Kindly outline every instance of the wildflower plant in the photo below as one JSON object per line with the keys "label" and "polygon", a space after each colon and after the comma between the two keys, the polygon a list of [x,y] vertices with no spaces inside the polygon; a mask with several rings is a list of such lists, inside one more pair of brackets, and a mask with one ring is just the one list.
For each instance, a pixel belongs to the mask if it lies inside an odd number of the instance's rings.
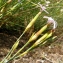
{"label": "wildflower plant", "polygon": [[[20,40],[22,37],[35,23],[42,13],[44,12],[48,15],[49,15],[49,12],[47,11],[47,7],[49,6],[49,3],[51,3],[48,1],[46,2],[46,0],[45,0],[45,2],[48,4],[45,6],[40,3],[36,4],[35,3],[31,2],[33,5],[32,5],[32,8],[33,6],[38,6],[40,9],[37,14],[35,15],[35,17],[30,21],[29,24],[26,26],[25,30],[23,32],[18,39],[16,41],[10,50],[9,53],[6,56],[0,63],[9,63],[9,61],[25,56],[23,56],[34,49],[39,46],[38,46],[46,44],[47,41],[48,41],[48,39],[52,38],[52,41],[54,38],[53,38],[53,35],[57,26],[57,22],[52,17],[44,16],[43,19],[45,18],[48,19],[46,24],[40,28],[40,30],[37,31],[38,32],[32,33],[31,37],[29,38],[29,40],[24,44],[25,45],[20,48],[19,50],[13,55],[13,53],[16,49],[18,47]],[[23,5],[23,2],[24,0],[23,1],[18,0],[18,3],[12,7],[10,8],[10,10],[7,11],[7,13],[3,11],[6,10],[4,9],[8,5],[8,3],[11,3],[12,2],[12,0],[9,0],[3,6],[0,7],[0,10],[1,10],[0,19],[2,19],[4,17],[9,15],[14,15],[16,12],[18,12],[18,9],[21,8],[21,6],[24,6],[29,3],[29,1],[25,5]],[[24,48],[33,42],[33,45],[30,46],[27,50],[25,50],[24,52],[22,52],[24,50]],[[42,34],[43,32],[45,32],[49,27],[52,26],[52,28],[49,30],[45,34]],[[34,43],[33,41],[35,41]],[[1,25],[2,26],[3,24]],[[2,0],[1,0],[2,1]],[[22,10],[22,9],[21,9]],[[41,35],[42,34],[42,35]],[[21,52],[22,52],[22,53]]]}
{"label": "wildflower plant", "polygon": [[[53,29],[53,28],[46,33],[41,37],[38,39],[37,38],[39,35],[47,29],[47,27],[51,25],[52,22],[54,28],[55,22],[51,21],[48,20],[47,24],[43,27],[36,33],[32,35],[27,43],[20,49],[15,53],[17,54],[15,54],[12,56],[11,56],[14,50],[15,50],[19,43],[19,40],[15,42],[15,43],[12,47],[9,53],[1,62],[1,63],[5,63],[6,62],[7,63],[12,60],[15,59],[19,58],[23,56],[29,52],[29,51],[33,50],[33,49],[41,44],[43,44],[46,40],[47,42],[47,39],[51,37],[53,34],[55,29]],[[27,45],[33,41],[35,40],[37,41],[25,51],[23,53],[19,54]],[[19,36],[18,40],[20,38]],[[52,20],[53,20],[53,19],[52,18]],[[56,28],[56,27],[55,26],[55,28]],[[36,39],[37,39],[38,40],[36,40]]]}

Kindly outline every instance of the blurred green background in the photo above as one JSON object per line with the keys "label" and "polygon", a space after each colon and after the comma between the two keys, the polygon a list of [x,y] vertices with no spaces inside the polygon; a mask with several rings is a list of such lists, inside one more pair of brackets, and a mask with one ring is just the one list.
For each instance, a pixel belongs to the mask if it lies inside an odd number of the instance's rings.
{"label": "blurred green background", "polygon": [[63,26],[63,0],[0,0],[0,29],[14,30],[19,31],[20,30],[24,30],[27,25],[33,18],[40,10],[40,6],[39,8],[38,5],[39,1],[42,5],[46,6],[47,9],[46,10],[50,13],[48,14],[44,12],[42,12],[42,13],[39,17],[34,25],[34,30],[37,30],[41,28],[47,21],[47,19],[44,19],[43,16],[50,16],[51,17],[58,22],[58,26],[57,30],[58,28],[61,32],[62,29],[61,29]]}

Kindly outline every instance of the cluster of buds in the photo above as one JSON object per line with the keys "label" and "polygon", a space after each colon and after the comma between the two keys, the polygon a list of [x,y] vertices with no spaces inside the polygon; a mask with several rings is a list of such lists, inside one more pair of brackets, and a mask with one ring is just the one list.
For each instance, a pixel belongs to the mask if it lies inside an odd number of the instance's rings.
{"label": "cluster of buds", "polygon": [[[47,16],[42,17],[45,18],[49,19],[47,20],[47,24],[43,27],[36,33],[30,37],[29,41],[17,52],[12,58],[16,57],[15,58],[15,59],[20,57],[26,54],[31,50],[38,46],[39,45],[44,44],[48,41],[46,40],[51,37],[53,35],[53,31],[50,30],[50,31],[46,33],[37,40],[36,40],[39,35],[46,30],[49,24],[51,24],[49,25],[53,24],[53,29],[51,30],[55,30],[57,26],[57,22],[52,18]],[[37,41],[31,46],[31,47],[21,54],[15,57],[15,55],[19,53],[19,52],[23,50],[23,48],[27,46],[27,45],[33,41],[35,40]],[[44,42],[45,40],[46,42]]]}

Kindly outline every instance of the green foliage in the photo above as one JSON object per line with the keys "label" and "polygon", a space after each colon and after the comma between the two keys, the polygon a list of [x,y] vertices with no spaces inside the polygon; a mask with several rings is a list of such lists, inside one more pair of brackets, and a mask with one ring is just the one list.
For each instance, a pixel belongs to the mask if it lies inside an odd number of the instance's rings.
{"label": "green foliage", "polygon": [[[46,6],[47,1],[45,0],[21,0],[19,3],[18,0],[0,0],[0,28],[5,28],[11,30],[20,30],[22,27],[24,29],[29,22],[37,13],[37,12],[41,9],[37,6],[40,1],[41,4]],[[47,8],[48,13],[49,11],[49,16],[52,16],[56,21],[60,22],[61,21],[62,23],[63,10],[62,5],[63,7],[63,1],[62,0],[58,1],[59,0],[55,0],[51,1],[53,0],[49,0],[50,2],[49,6]],[[44,21],[43,17],[42,19],[43,15],[47,15],[47,14],[43,12],[43,13],[39,19],[38,17],[38,19],[34,26],[35,26],[35,30],[38,30],[42,25],[43,27],[42,22],[44,25],[46,21]],[[12,1],[10,2],[8,4],[8,1]],[[59,25],[60,27],[61,22]],[[40,23],[40,27],[39,25]]]}
{"label": "green foliage", "polygon": [[[62,23],[62,18],[63,20],[62,16],[63,16],[62,12],[63,12],[62,6],[63,4],[62,5],[63,1],[61,0],[60,1],[54,0],[55,1],[50,0],[50,3],[47,7],[46,4],[47,6],[47,1],[45,0],[20,0],[22,1],[14,0],[7,0],[3,1],[5,0],[0,0],[0,28],[5,28],[11,30],[20,30],[22,27],[24,29],[25,27],[25,29],[18,39],[17,40],[12,47],[10,51],[7,55],[0,63],[7,63],[11,60],[18,58],[26,54],[33,49],[41,44],[43,45],[44,44],[47,42],[47,38],[48,40],[51,36],[52,38],[53,32],[54,34],[54,29],[50,29],[48,32],[46,31],[46,33],[41,36],[40,36],[46,29],[47,31],[48,26],[52,23],[47,23],[45,26],[46,20],[43,19],[43,16],[48,16],[46,15],[51,16],[57,21],[58,21],[58,23],[60,23],[59,26],[62,26],[60,25]],[[12,56],[12,54],[14,51],[18,46],[20,40],[23,35],[23,33],[24,35],[26,31],[27,32],[34,24],[34,29],[37,30],[40,28],[41,28],[38,32],[33,34],[25,45],[16,52],[18,53],[14,53],[16,54]],[[43,6],[46,6],[46,8],[49,13],[50,14],[48,14],[43,11],[41,11],[41,9],[39,5],[38,6],[39,1]],[[30,48],[23,52],[24,53],[18,54],[27,46],[28,46],[29,43],[34,41],[35,40],[36,40],[32,46],[30,46]],[[36,20],[36,24],[35,22]],[[59,21],[61,21],[61,23],[60,22]]]}

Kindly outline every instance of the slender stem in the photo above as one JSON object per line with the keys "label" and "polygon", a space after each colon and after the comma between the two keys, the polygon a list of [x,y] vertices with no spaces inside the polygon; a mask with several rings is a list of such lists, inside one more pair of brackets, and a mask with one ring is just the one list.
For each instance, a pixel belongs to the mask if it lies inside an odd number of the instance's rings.
{"label": "slender stem", "polygon": [[[17,39],[16,43],[19,42],[20,39],[27,30],[28,32],[29,27],[30,29],[31,27],[35,22],[36,20],[42,12],[38,12],[38,13],[32,20],[25,29],[21,36]],[[14,47],[13,45],[10,51],[7,55],[2,61],[2,63],[10,56],[11,56],[11,55],[16,48],[14,50],[13,47]],[[15,55],[19,53],[24,47],[28,45],[29,41],[25,46],[21,47],[23,48],[19,50]]]}
{"label": "slender stem", "polygon": [[[41,40],[43,41],[43,39],[45,39],[48,34],[47,32],[46,34],[39,39],[28,49],[23,53],[17,56],[15,56],[15,55],[8,60],[8,62],[12,60],[20,57],[26,54],[32,49],[38,45]],[[28,43],[27,42],[27,44],[28,44]],[[20,50],[19,49],[19,51],[20,51]]]}
{"label": "slender stem", "polygon": [[40,29],[37,33],[33,35],[33,37],[29,39],[29,40],[22,48],[18,50],[16,54],[13,55],[13,57],[17,56],[18,54],[19,53],[31,42],[37,39],[38,36],[44,31],[45,31],[48,26],[48,24],[46,25]]}
{"label": "slender stem", "polygon": [[12,60],[15,59],[16,59],[26,54],[33,48],[35,47],[33,46],[32,46],[23,53],[16,57],[13,57],[8,60],[7,63]]}
{"label": "slender stem", "polygon": [[52,36],[53,32],[54,31],[49,31],[51,32],[48,32],[45,34],[40,38],[28,49],[23,53],[19,55],[16,57],[14,58],[18,58],[28,53],[28,52],[36,47],[41,44],[46,40]]}
{"label": "slender stem", "polygon": [[[13,45],[11,49],[5,58],[0,62],[3,63],[4,63],[6,59],[10,56],[11,56],[11,55],[16,48],[13,50]],[[23,36],[25,32],[25,30],[17,40],[15,44],[19,41],[22,36]]]}

